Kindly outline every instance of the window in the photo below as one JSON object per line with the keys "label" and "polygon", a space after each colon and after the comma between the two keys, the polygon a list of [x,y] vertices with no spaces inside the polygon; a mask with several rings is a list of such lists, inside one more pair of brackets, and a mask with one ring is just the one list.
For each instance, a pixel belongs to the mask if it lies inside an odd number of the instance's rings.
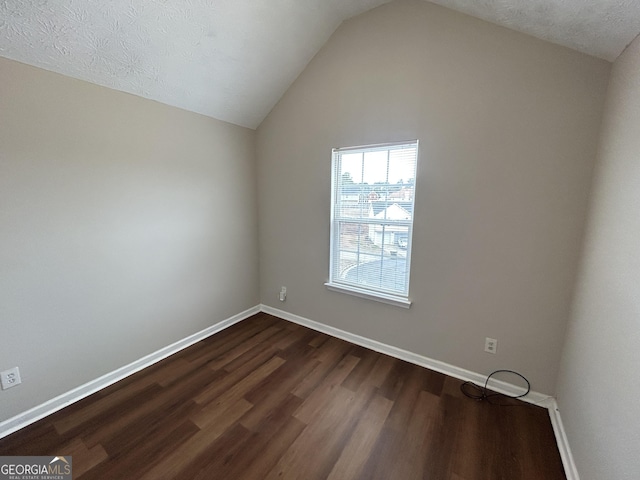
{"label": "window", "polygon": [[360,147],[334,149],[332,161],[332,197],[330,263],[330,277],[327,287],[333,289],[409,308],[409,285],[418,141],[408,142]]}

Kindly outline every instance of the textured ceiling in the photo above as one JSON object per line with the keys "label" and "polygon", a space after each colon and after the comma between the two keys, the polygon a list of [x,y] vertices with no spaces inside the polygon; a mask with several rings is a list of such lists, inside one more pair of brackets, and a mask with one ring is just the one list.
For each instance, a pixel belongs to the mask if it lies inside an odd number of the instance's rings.
{"label": "textured ceiling", "polygon": [[613,61],[640,32],[640,0],[430,0],[434,3],[555,43],[607,60]]}
{"label": "textured ceiling", "polygon": [[[252,128],[257,127],[295,78],[343,20],[389,1],[387,0],[0,0],[0,55],[29,64]],[[511,28],[612,61],[640,30],[640,0],[432,0],[437,3]]]}
{"label": "textured ceiling", "polygon": [[0,0],[0,55],[59,73],[162,102],[250,128],[256,128],[288,87],[343,20],[382,4],[384,0],[58,0]]}

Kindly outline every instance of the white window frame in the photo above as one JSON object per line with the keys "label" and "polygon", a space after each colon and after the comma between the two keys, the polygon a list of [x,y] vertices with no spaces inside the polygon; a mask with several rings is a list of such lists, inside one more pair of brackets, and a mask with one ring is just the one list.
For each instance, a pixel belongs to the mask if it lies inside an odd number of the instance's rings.
{"label": "white window frame", "polygon": [[[330,235],[330,258],[329,281],[324,284],[330,290],[340,292],[389,304],[406,308],[410,307],[412,302],[409,297],[410,285],[409,286],[412,247],[412,240],[415,205],[415,194],[417,175],[417,167],[419,155],[418,140],[407,141],[354,147],[336,148],[332,150],[331,212]],[[339,207],[341,200],[339,189],[340,166],[340,154],[352,152],[354,153],[387,150],[407,145],[416,146],[416,168],[414,176],[414,190],[412,198],[411,220],[384,220],[385,225],[391,225],[407,227],[406,273],[406,288],[403,293],[399,293],[377,288],[359,285],[339,279],[339,266],[337,265],[340,230],[339,226],[340,222],[352,220],[352,218],[339,216]],[[359,218],[356,223],[363,224],[380,224],[380,220],[371,218]]]}

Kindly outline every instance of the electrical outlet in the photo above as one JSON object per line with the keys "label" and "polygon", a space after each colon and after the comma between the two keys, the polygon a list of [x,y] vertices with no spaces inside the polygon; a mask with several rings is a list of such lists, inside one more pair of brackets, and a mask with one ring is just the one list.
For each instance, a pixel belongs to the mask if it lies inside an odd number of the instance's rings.
{"label": "electrical outlet", "polygon": [[485,346],[484,351],[490,353],[495,354],[497,350],[497,339],[486,337],[485,342]]}
{"label": "electrical outlet", "polygon": [[21,383],[21,379],[18,367],[13,368],[2,372],[0,372],[0,377],[2,389],[5,390],[11,388],[20,384]]}
{"label": "electrical outlet", "polygon": [[279,299],[282,303],[283,302],[286,300],[287,290],[286,286],[282,286],[279,295]]}

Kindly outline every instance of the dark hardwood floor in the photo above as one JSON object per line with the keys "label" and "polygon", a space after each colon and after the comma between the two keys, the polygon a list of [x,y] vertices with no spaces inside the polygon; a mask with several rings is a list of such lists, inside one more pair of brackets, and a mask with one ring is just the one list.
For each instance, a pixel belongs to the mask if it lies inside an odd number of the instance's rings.
{"label": "dark hardwood floor", "polygon": [[73,455],[74,479],[261,479],[355,479],[552,480],[565,478],[547,410],[533,406],[501,407],[465,398],[459,391],[461,381],[366,349],[265,314],[258,314],[1,440],[0,455]]}

